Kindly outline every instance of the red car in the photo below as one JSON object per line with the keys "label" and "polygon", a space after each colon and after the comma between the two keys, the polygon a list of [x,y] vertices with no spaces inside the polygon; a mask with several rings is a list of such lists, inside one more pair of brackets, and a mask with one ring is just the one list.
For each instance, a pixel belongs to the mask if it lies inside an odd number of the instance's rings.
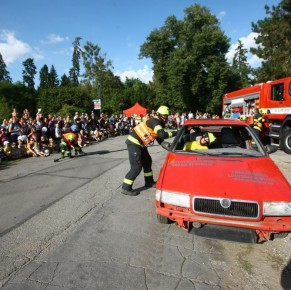
{"label": "red car", "polygon": [[174,221],[177,225],[194,234],[212,238],[250,243],[259,243],[279,237],[286,237],[291,230],[291,186],[278,168],[268,155],[278,149],[270,144],[264,147],[253,130],[246,122],[238,120],[214,119],[203,119],[201,120],[188,120],[182,127],[172,143],[164,141],[162,145],[168,152],[158,178],[156,189],[156,209],[158,220],[165,224]]}

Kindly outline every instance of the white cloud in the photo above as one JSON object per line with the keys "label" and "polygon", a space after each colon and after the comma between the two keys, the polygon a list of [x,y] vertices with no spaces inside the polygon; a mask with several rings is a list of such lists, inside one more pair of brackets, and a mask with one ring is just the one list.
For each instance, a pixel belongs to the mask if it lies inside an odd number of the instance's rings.
{"label": "white cloud", "polygon": [[123,80],[123,83],[126,79],[126,77],[130,79],[132,78],[136,79],[140,79],[141,81],[145,83],[150,83],[148,82],[152,81],[153,75],[153,71],[146,65],[144,65],[143,69],[135,70],[130,70],[122,72],[117,71],[116,70],[115,75],[120,76],[122,82]]}
{"label": "white cloud", "polygon": [[[241,37],[239,40],[243,43],[243,47],[248,50],[252,47],[256,48],[257,46],[256,42],[255,44],[255,39],[258,35],[257,33],[251,32],[248,36],[244,37]],[[247,55],[249,66],[255,67],[259,66],[261,63],[261,59],[260,59],[256,56],[250,53],[248,53]],[[235,52],[238,46],[238,42],[234,43],[236,44],[232,44],[230,48],[228,53],[226,55],[228,62],[232,62]]]}
{"label": "white cloud", "polygon": [[47,36],[47,40],[42,40],[41,43],[45,44],[58,43],[62,42],[69,41],[69,37],[63,37],[59,35],[55,34],[50,34]]}
{"label": "white cloud", "polygon": [[217,18],[222,19],[226,14],[226,12],[224,11],[222,11],[218,13]]}
{"label": "white cloud", "polygon": [[14,62],[18,59],[23,57],[25,55],[29,54],[33,54],[33,49],[26,43],[22,41],[17,39],[15,36],[15,32],[6,30],[1,30],[0,35],[0,51],[2,55],[4,61],[6,65],[12,64]]}

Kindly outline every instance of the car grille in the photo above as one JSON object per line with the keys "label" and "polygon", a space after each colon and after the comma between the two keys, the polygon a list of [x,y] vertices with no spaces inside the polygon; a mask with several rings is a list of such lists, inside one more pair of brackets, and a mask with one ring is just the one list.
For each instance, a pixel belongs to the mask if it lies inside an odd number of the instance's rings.
{"label": "car grille", "polygon": [[255,219],[259,217],[259,206],[257,202],[238,200],[231,200],[230,206],[226,208],[221,206],[221,199],[215,199],[202,197],[194,197],[193,203],[194,211],[198,213],[203,213],[205,214],[216,215],[234,217],[239,217]]}

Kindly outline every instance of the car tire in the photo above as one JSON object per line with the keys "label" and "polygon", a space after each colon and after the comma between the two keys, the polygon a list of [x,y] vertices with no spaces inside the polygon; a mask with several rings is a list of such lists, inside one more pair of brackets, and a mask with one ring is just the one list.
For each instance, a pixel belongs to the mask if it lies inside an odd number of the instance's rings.
{"label": "car tire", "polygon": [[281,233],[277,233],[273,234],[273,239],[278,239],[276,238],[282,239],[286,238],[288,236],[289,232],[279,232]]}
{"label": "car tire", "polygon": [[157,218],[160,223],[165,224],[169,224],[170,223],[170,219],[164,216],[157,214]]}
{"label": "car tire", "polygon": [[284,152],[288,154],[291,154],[291,128],[287,127],[286,126],[283,130],[281,145]]}

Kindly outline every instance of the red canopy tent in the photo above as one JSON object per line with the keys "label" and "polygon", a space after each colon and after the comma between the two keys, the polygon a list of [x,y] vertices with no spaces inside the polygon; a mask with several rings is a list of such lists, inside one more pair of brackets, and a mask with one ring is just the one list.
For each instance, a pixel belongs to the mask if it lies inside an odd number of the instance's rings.
{"label": "red canopy tent", "polygon": [[123,114],[127,115],[125,116],[130,116],[136,114],[137,116],[144,115],[142,116],[146,115],[148,110],[142,106],[137,102],[135,105],[130,108],[129,108],[125,110],[123,110]]}

